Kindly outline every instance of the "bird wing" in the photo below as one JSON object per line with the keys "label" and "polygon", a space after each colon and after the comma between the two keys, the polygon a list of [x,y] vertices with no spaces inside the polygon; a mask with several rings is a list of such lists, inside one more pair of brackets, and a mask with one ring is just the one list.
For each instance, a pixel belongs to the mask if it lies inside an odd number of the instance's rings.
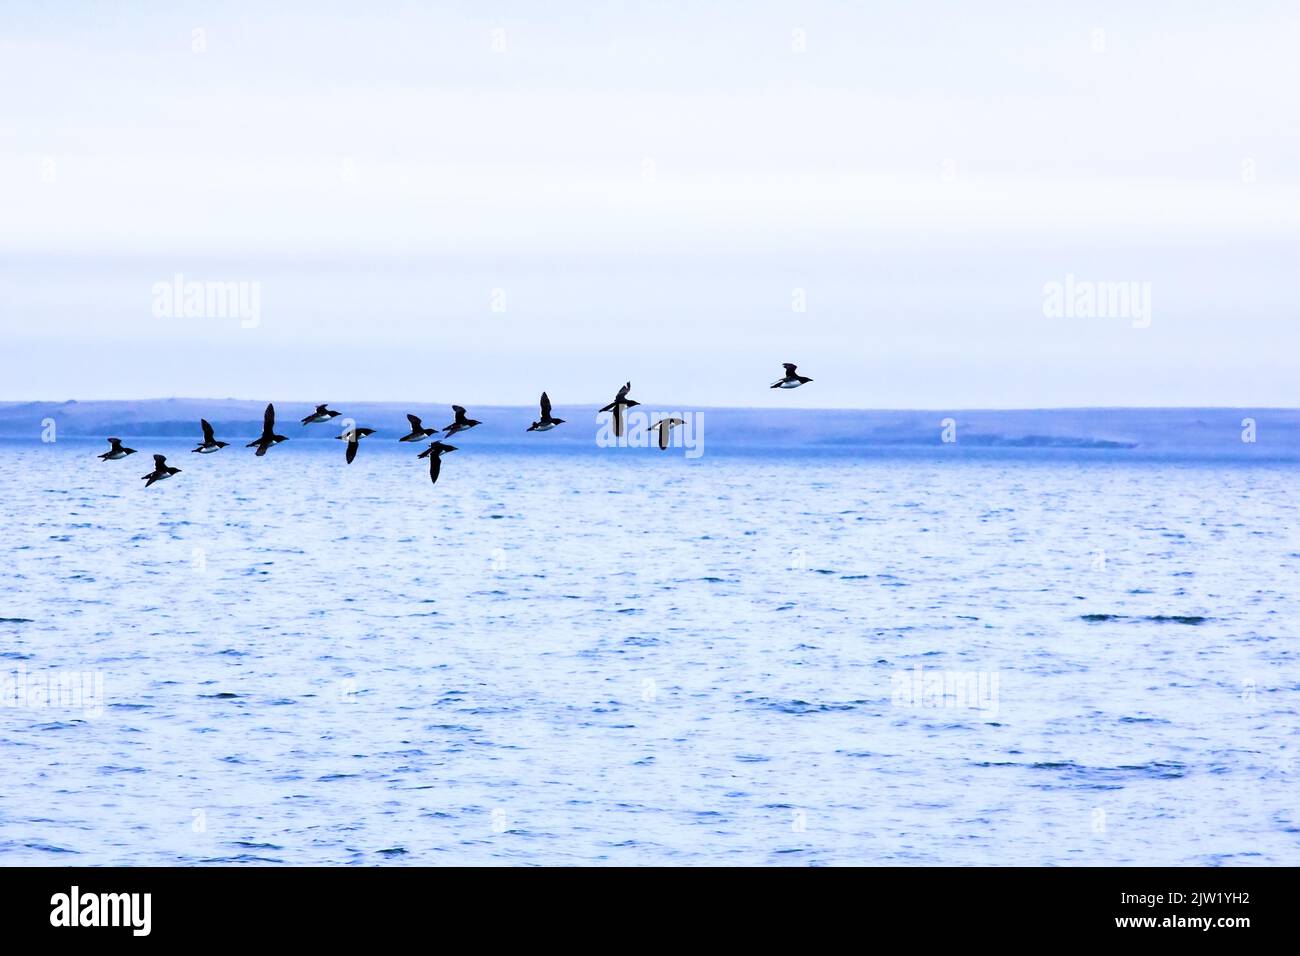
{"label": "bird wing", "polygon": [[630,389],[630,380],[618,391],[616,401],[620,401],[625,398]]}
{"label": "bird wing", "polygon": [[452,407],[456,417],[456,422],[459,423],[463,422],[466,418],[466,410],[463,406],[453,405]]}
{"label": "bird wing", "polygon": [[264,429],[265,433],[270,434],[274,430],[275,413],[273,404],[268,403],[264,415]]}
{"label": "bird wing", "polygon": [[352,463],[356,455],[359,445],[359,441],[355,435],[348,441],[345,455],[346,463]]}
{"label": "bird wing", "polygon": [[205,444],[210,444],[214,442],[214,433],[213,428],[207,420],[201,418],[201,426],[203,433]]}
{"label": "bird wing", "polygon": [[111,437],[107,439],[113,449],[117,449],[121,447],[121,442],[120,438],[115,437]]}
{"label": "bird wing", "polygon": [[671,420],[666,419],[658,423],[658,445],[661,450],[667,450],[669,441],[669,434],[671,427]]}
{"label": "bird wing", "polygon": [[792,363],[782,363],[785,369],[788,377],[792,377],[796,375],[797,366]]}
{"label": "bird wing", "polygon": [[625,406],[620,403],[616,403],[612,410],[615,436],[620,438],[623,434],[624,424],[624,414]]}
{"label": "bird wing", "polygon": [[262,441],[254,443],[256,447],[255,456],[260,457],[264,456],[269,446],[269,443]]}
{"label": "bird wing", "polygon": [[543,392],[541,396],[540,403],[542,418],[547,419],[551,416],[551,403],[546,392]]}
{"label": "bird wing", "polygon": [[408,421],[410,422],[413,434],[414,433],[423,431],[422,423],[420,418],[411,414],[407,414]]}
{"label": "bird wing", "polygon": [[431,483],[436,483],[440,473],[440,456],[435,454],[430,454],[430,475]]}
{"label": "bird wing", "polygon": [[154,454],[153,457],[156,468],[161,469],[165,468],[165,456],[158,454]]}

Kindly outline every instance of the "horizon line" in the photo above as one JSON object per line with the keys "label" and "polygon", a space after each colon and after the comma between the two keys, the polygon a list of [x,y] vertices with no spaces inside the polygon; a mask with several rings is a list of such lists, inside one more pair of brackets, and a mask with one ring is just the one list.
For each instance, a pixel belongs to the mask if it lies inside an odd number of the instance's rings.
{"label": "horizon line", "polygon": [[[920,406],[806,406],[776,407],[756,405],[728,405],[700,404],[691,407],[701,410],[724,410],[774,412],[837,412],[848,411],[871,412],[990,412],[1073,411],[1237,411],[1241,410],[1300,411],[1300,406],[1268,405],[1113,405],[970,406],[952,405]],[[75,399],[0,399],[0,406],[40,404],[56,405],[102,403],[121,404],[182,401],[189,402],[243,402],[314,406],[320,403],[313,399],[259,398],[179,396],[119,399],[83,398]],[[328,405],[367,404],[406,405],[452,405],[450,401],[394,399],[330,399]],[[475,402],[476,406],[486,408],[534,408],[537,403],[519,404],[496,404],[488,402]],[[556,406],[576,407],[591,404],[598,406],[607,403],[603,400],[552,403]],[[672,403],[640,403],[648,405]]]}

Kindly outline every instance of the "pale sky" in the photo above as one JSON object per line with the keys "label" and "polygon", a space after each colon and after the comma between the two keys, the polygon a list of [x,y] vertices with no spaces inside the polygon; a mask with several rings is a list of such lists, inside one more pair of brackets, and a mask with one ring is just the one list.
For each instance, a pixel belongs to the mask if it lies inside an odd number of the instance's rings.
{"label": "pale sky", "polygon": [[[1100,2],[1070,9],[1023,3],[585,3],[583,13],[524,3],[122,3],[8,3],[0,11],[0,400],[190,396],[527,404],[545,387],[557,402],[606,401],[624,380],[657,404],[936,408],[1083,405],[1295,405],[1300,403],[1300,9],[1293,3]],[[234,316],[155,316],[155,286],[179,274],[192,281],[256,283],[260,311],[254,328]],[[1149,282],[1150,319],[1044,315],[1046,283]],[[788,360],[816,381],[794,392],[767,390]]]}

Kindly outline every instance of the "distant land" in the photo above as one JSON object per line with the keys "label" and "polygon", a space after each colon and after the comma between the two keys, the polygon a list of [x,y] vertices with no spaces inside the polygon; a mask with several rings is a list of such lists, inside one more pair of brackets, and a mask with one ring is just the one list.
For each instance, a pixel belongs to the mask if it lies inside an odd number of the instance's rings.
{"label": "distant land", "polygon": [[[687,412],[703,416],[703,438],[710,452],[776,448],[842,451],[900,448],[948,448],[942,440],[947,418],[955,423],[956,448],[1093,450],[1131,456],[1300,460],[1300,409],[1258,408],[1080,408],[1013,410],[842,410],[723,408],[687,409],[649,403],[633,410],[650,414]],[[247,442],[259,432],[265,401],[176,398],[126,401],[0,402],[0,438],[40,440],[46,420],[54,421],[58,437],[197,438],[200,418],[208,418],[224,440]],[[468,412],[485,423],[473,431],[474,444],[574,450],[593,447],[597,405],[556,405],[554,413],[568,423],[546,434],[525,434],[525,429],[537,416],[537,407],[473,406]],[[440,428],[453,420],[449,403],[350,402],[343,400],[329,404],[362,425],[377,428],[377,437],[397,438],[408,430],[407,411],[421,417],[427,427]],[[313,403],[277,400],[277,430],[294,440],[333,439],[339,428],[328,425],[301,426],[298,421],[312,410]],[[1251,428],[1244,420],[1253,420],[1255,442],[1242,441]]]}

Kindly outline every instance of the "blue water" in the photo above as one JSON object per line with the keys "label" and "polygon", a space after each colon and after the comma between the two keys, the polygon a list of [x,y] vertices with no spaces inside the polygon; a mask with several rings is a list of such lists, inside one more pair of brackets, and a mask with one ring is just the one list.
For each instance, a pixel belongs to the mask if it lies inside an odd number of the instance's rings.
{"label": "blue water", "polygon": [[[0,681],[76,674],[93,691],[52,701],[0,696],[0,862],[8,864],[1087,864],[1300,864],[1300,722],[1297,718],[1300,540],[1293,465],[1131,461],[1117,453],[963,456],[678,455],[631,448],[568,456],[475,448],[469,435],[433,487],[409,448],[369,443],[347,468],[339,442],[293,442],[258,460],[241,447],[203,458],[178,441],[150,439],[131,460],[101,464],[96,442],[0,444],[5,559],[0,569]],[[910,692],[919,673],[982,688],[975,697]],[[143,491],[151,451],[165,451],[183,473]]]}

